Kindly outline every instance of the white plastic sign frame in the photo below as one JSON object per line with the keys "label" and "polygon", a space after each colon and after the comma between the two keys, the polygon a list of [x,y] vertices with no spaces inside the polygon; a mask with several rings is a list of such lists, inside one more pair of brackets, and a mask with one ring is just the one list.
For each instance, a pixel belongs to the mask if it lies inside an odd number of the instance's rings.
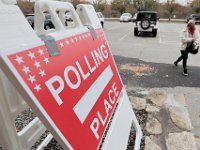
{"label": "white plastic sign frame", "polygon": [[[58,140],[64,149],[95,149],[99,148],[106,129],[117,104],[116,113],[119,115],[114,115],[113,120],[103,145],[103,149],[113,148],[113,142],[118,141],[116,149],[125,148],[125,144],[128,140],[127,134],[130,129],[131,124],[133,119],[138,136],[136,138],[135,150],[139,149],[139,145],[141,137],[141,132],[135,116],[133,112],[126,93],[120,78],[110,50],[101,28],[95,28],[98,37],[95,41],[88,29],[81,33],[56,40],[56,42],[61,54],[51,58],[44,44],[24,49],[17,49],[9,51],[1,51],[1,68],[7,75],[23,96],[24,98],[41,120]],[[42,1],[37,1],[36,6],[40,6],[43,11],[47,9],[51,13],[60,8],[63,10],[66,5],[66,9],[70,8],[75,12],[71,4],[62,2],[50,1],[52,2]],[[65,30],[60,26],[61,22],[55,17],[53,21],[57,23],[58,34]],[[117,132],[122,134],[126,133],[125,140],[119,140]],[[118,131],[121,127],[125,127],[126,132],[122,132]],[[126,113],[127,118],[123,118]],[[92,10],[94,14],[96,12]]]}

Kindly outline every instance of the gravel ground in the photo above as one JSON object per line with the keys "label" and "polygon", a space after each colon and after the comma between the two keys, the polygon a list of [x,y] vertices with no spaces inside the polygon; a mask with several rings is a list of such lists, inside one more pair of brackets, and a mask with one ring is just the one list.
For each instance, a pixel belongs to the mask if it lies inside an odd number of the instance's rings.
{"label": "gravel ground", "polygon": [[[20,114],[19,114],[15,120],[15,125],[17,133],[18,132],[20,131],[27,125],[36,117],[31,109],[30,108],[24,111]],[[45,147],[44,146],[44,150],[63,150],[63,149],[54,138],[53,138],[49,144]],[[35,144],[31,147],[31,150],[36,150],[37,148],[48,135],[50,133],[49,131],[45,131]]]}
{"label": "gravel ground", "polygon": [[[139,110],[141,111],[135,110],[134,109],[136,117],[139,123],[142,130],[143,130],[146,124],[147,118],[147,112],[144,110]],[[127,150],[133,150],[134,146],[134,142],[136,137],[136,132],[133,125],[132,125],[129,137],[128,145],[127,146]],[[145,142],[144,139],[142,139],[140,147],[140,150],[144,150],[145,146]]]}
{"label": "gravel ground", "polygon": [[27,125],[36,117],[31,109],[30,108],[24,111],[20,114],[19,114],[15,120],[15,124],[16,130],[18,133],[20,131]]}
{"label": "gravel ground", "polygon": [[63,149],[54,138],[53,138],[49,144],[45,147],[44,146],[44,150],[63,150]]}
{"label": "gravel ground", "polygon": [[44,140],[48,135],[50,132],[48,131],[44,131],[46,132],[42,134],[42,135],[38,140],[31,148],[31,150],[36,150],[38,146],[43,142],[41,141],[45,141]]}

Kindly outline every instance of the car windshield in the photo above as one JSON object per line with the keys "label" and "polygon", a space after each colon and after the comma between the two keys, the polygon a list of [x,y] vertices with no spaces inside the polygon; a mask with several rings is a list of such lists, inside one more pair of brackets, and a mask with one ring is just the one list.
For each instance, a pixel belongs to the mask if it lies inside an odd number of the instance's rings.
{"label": "car windshield", "polygon": [[66,11],[65,15],[68,16],[72,16],[72,13],[70,11]]}
{"label": "car windshield", "polygon": [[142,20],[144,18],[148,18],[152,21],[156,21],[157,19],[157,14],[155,13],[139,13],[137,17],[137,20]]}
{"label": "car windshield", "polygon": [[192,17],[195,17],[200,18],[200,14],[193,14]]}
{"label": "car windshield", "polygon": [[29,20],[33,20],[34,18],[34,16],[27,16],[25,17]]}
{"label": "car windshield", "polygon": [[130,17],[130,14],[129,13],[125,13],[123,14],[122,15],[122,16],[126,16]]}
{"label": "car windshield", "polygon": [[45,17],[45,19],[50,20],[51,19],[51,15],[50,14],[46,14]]}

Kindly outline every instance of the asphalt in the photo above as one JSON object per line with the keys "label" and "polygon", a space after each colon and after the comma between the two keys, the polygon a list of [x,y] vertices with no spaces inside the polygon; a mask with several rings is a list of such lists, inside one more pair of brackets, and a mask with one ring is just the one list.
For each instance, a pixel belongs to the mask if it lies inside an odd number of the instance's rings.
{"label": "asphalt", "polygon": [[[116,56],[115,54],[114,58],[116,62],[121,77],[124,84],[128,86],[134,86],[139,87],[150,88],[175,87],[179,86],[182,87],[200,87],[200,67],[188,66],[188,70],[189,76],[185,77],[182,73],[182,63],[181,65],[180,63],[178,67],[175,67],[172,62],[172,64],[165,64],[159,63],[145,62],[140,60],[136,58],[129,58],[121,56]],[[132,71],[128,69],[126,70],[121,69],[121,65],[122,66],[126,64],[129,64],[133,66],[140,66],[141,64],[149,66],[151,68],[149,72],[148,70],[145,75],[139,75]]]}

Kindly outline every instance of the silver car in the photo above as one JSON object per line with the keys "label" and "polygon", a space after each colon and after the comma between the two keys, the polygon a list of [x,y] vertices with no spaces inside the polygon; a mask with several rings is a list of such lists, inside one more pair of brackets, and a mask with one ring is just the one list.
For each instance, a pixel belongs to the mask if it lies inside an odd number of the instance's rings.
{"label": "silver car", "polygon": [[133,16],[129,13],[123,13],[120,18],[120,22],[130,22],[132,17]]}

